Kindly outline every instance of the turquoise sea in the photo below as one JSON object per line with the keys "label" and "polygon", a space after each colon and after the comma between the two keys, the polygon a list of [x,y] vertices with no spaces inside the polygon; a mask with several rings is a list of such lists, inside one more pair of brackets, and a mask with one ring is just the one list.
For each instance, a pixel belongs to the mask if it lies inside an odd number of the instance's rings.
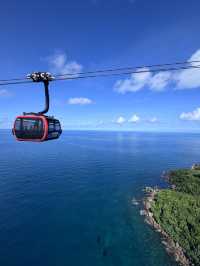
{"label": "turquoise sea", "polygon": [[149,227],[139,213],[139,207],[130,205],[132,197],[141,198],[143,186],[158,185],[162,186],[166,185],[160,177],[163,170],[173,169],[181,167],[190,167],[192,163],[200,161],[200,134],[166,133],[105,132],[85,131],[65,131],[60,139],[43,143],[16,142],[8,130],[0,130],[0,265],[5,266],[92,266],[172,266],[177,264],[166,253],[160,241],[160,236]]}

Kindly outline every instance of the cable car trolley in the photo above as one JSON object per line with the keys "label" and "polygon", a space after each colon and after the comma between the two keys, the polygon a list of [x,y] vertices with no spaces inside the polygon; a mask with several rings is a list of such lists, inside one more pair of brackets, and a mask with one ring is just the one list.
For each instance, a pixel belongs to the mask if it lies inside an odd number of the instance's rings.
{"label": "cable car trolley", "polygon": [[53,80],[53,78],[51,74],[47,72],[35,72],[27,76],[27,78],[31,79],[35,82],[41,82],[44,84],[45,94],[45,108],[43,111],[36,113],[32,112],[28,113],[24,113],[21,115],[16,117],[12,131],[17,140],[22,141],[35,141],[40,142],[59,138],[62,132],[61,126],[59,120],[53,117],[44,115],[49,111],[49,82]]}

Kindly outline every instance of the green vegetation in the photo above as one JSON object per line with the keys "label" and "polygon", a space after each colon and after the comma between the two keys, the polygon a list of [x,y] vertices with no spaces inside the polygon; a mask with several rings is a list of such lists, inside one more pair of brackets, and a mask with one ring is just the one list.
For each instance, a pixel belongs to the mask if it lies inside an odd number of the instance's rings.
{"label": "green vegetation", "polygon": [[169,177],[169,182],[174,186],[174,190],[168,189],[159,191],[156,195],[155,200],[151,207],[155,220],[160,224],[164,231],[168,233],[176,243],[177,241],[182,248],[183,248],[186,254],[194,265],[200,265],[200,170],[179,170],[175,171],[171,171]]}
{"label": "green vegetation", "polygon": [[180,170],[172,171],[169,174],[169,182],[174,185],[175,185],[176,189],[176,191],[184,192],[193,195],[200,195],[200,170],[181,169]]}

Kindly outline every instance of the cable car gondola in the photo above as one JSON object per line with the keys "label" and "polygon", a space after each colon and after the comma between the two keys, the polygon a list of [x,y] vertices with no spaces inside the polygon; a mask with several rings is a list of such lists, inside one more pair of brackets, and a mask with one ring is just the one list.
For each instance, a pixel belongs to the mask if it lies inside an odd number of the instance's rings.
{"label": "cable car gondola", "polygon": [[31,78],[35,82],[43,82],[45,89],[45,108],[43,111],[36,113],[23,113],[23,115],[17,116],[15,120],[13,129],[12,131],[18,141],[45,141],[59,138],[62,132],[61,126],[59,120],[53,117],[44,115],[49,111],[49,88],[48,90],[49,83],[53,78],[50,73],[44,72],[38,72],[32,74],[27,77]]}

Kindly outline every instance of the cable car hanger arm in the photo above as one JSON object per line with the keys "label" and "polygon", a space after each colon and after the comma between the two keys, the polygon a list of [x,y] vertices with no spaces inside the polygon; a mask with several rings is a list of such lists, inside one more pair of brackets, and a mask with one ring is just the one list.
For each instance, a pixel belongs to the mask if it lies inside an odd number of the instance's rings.
{"label": "cable car hanger arm", "polygon": [[45,106],[44,110],[43,110],[37,114],[42,115],[48,112],[49,108],[49,81],[47,80],[48,81],[44,81],[45,93]]}
{"label": "cable car hanger arm", "polygon": [[52,75],[50,73],[46,72],[34,72],[34,73],[27,76],[28,78],[33,80],[33,82],[43,82],[45,91],[45,108],[41,111],[37,113],[29,112],[31,113],[24,113],[24,115],[32,114],[37,115],[43,115],[48,112],[49,108],[49,81],[52,81],[53,79]]}

